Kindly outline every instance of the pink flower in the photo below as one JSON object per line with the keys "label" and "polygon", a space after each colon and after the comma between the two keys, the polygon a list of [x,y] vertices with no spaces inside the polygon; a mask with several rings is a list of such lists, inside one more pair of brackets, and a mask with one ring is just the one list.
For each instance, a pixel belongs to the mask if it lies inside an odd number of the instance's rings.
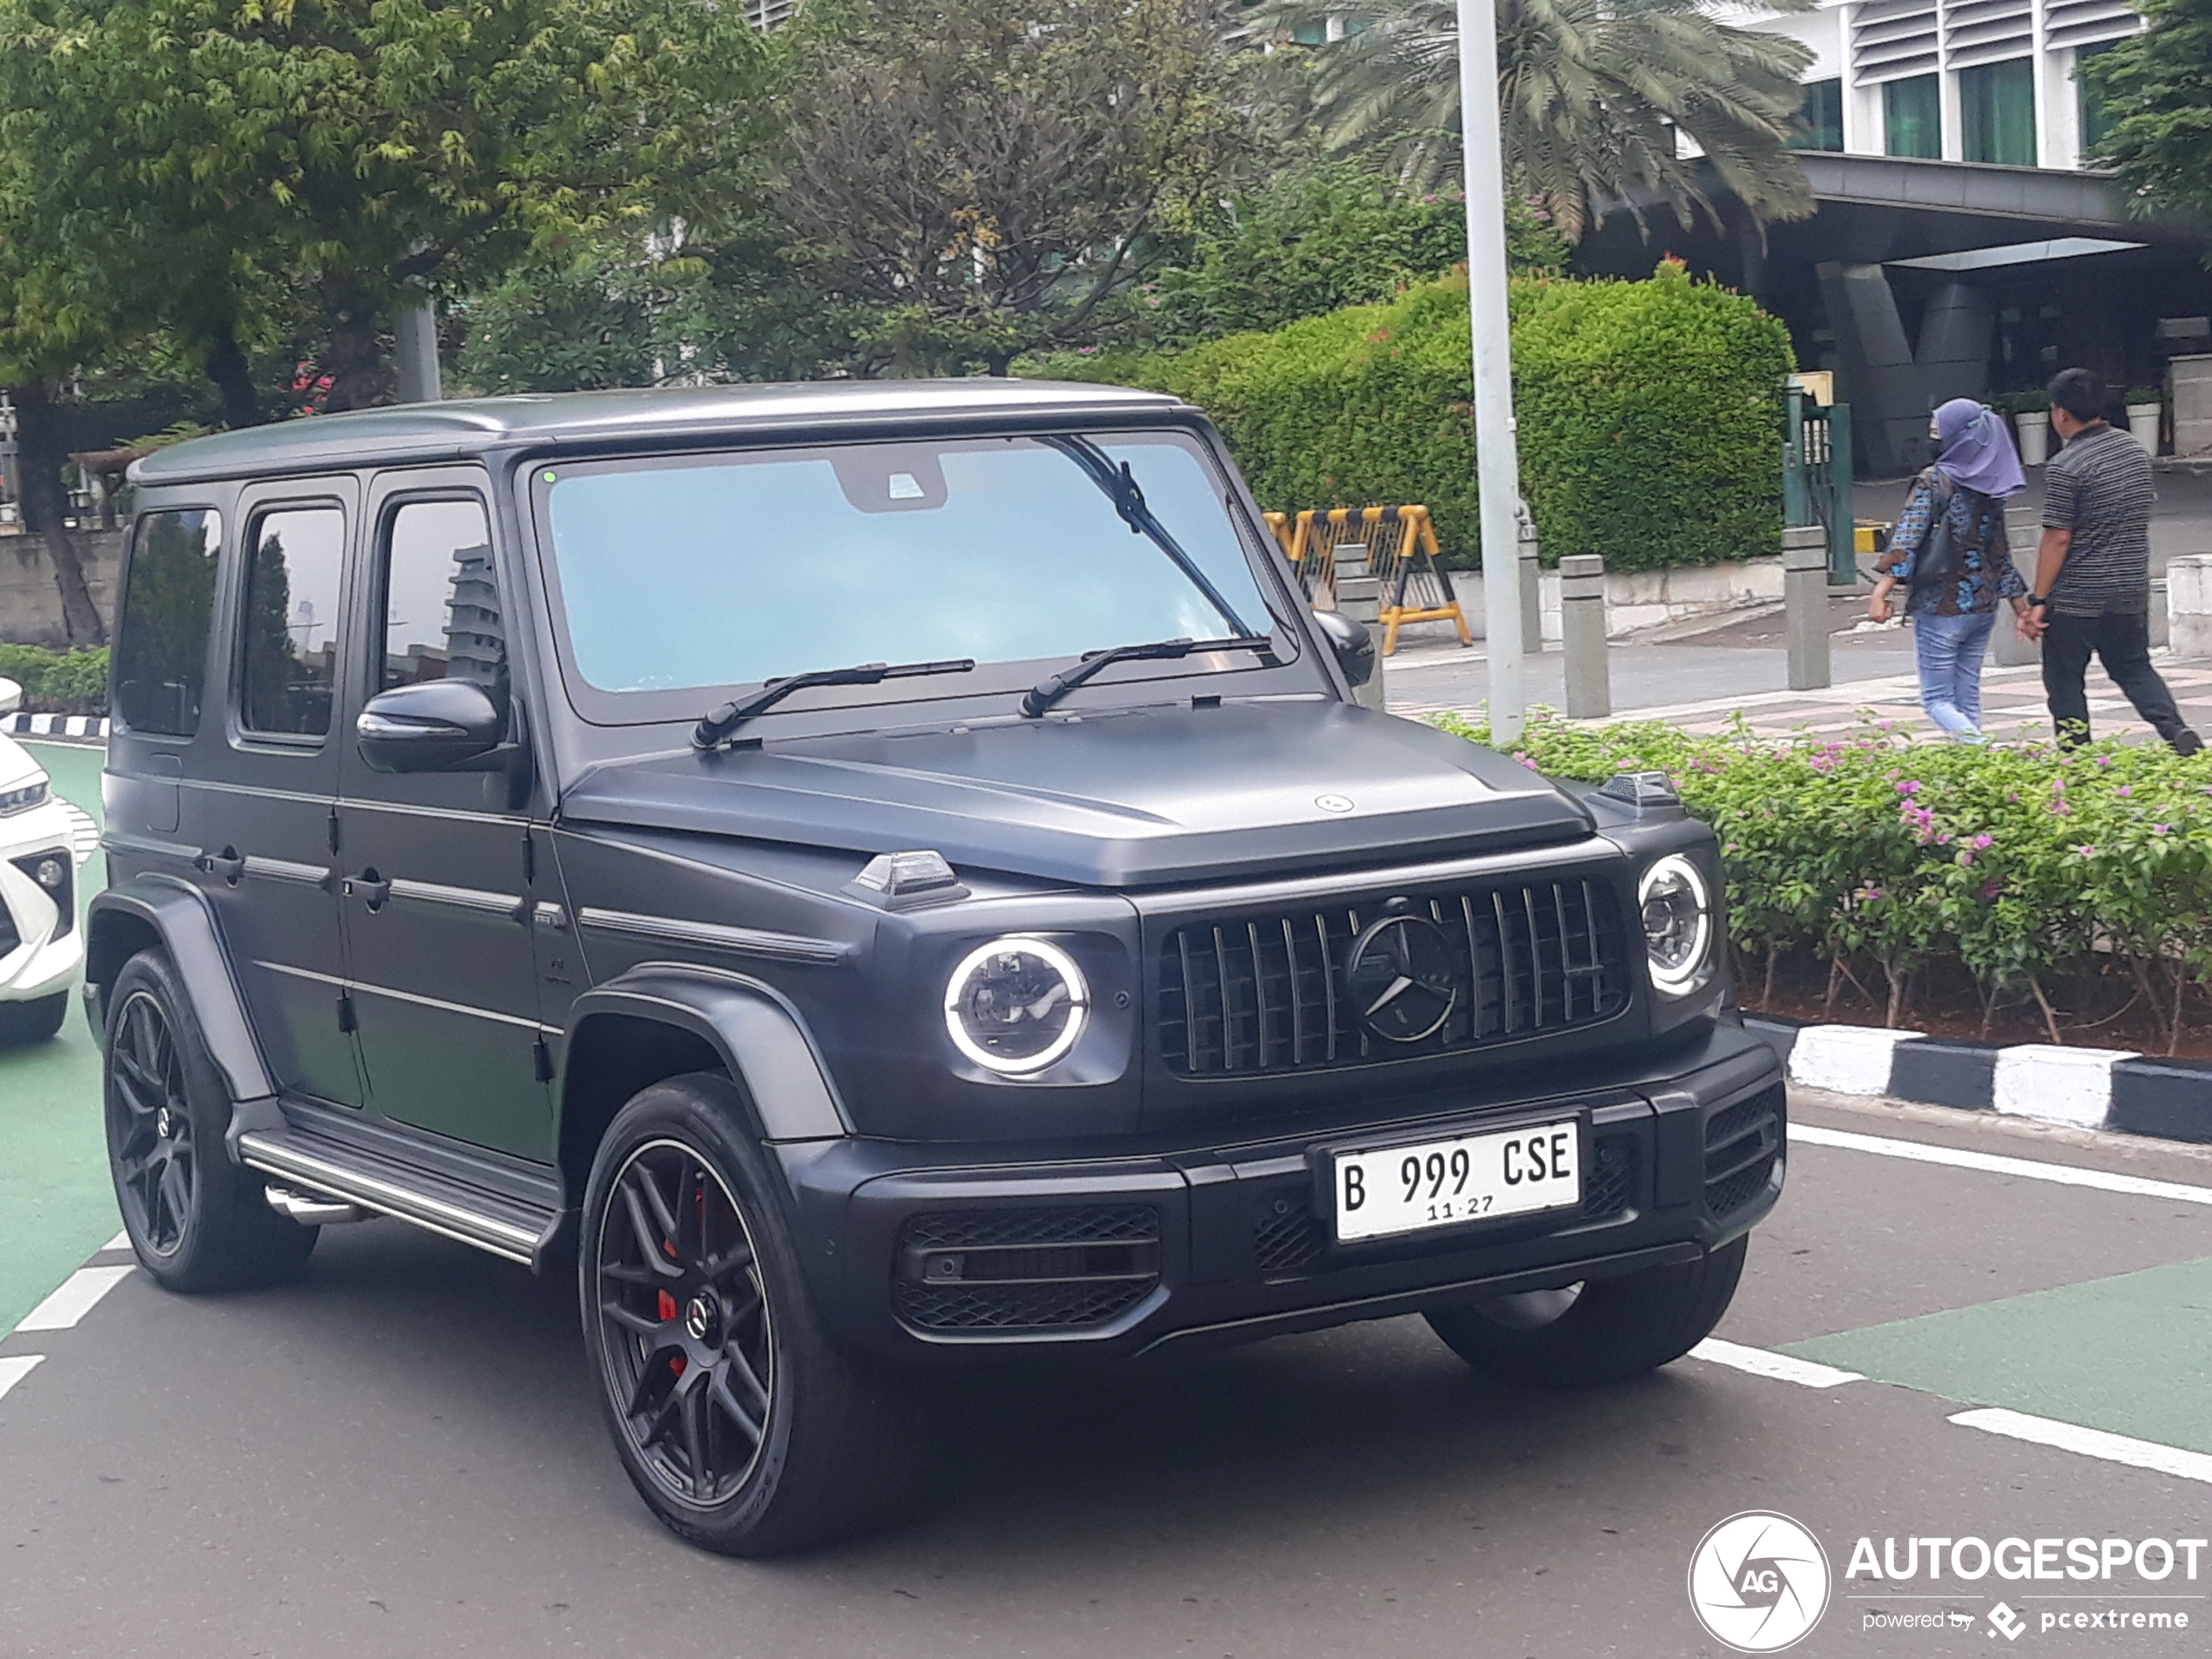
{"label": "pink flower", "polygon": [[1898,783],[1896,786],[1898,792],[1903,795],[1911,796],[1917,794],[1921,787],[1920,784],[1917,780]]}
{"label": "pink flower", "polygon": [[2169,826],[2163,823],[2154,823],[2151,826],[2152,833],[2162,836],[2169,833]]}
{"label": "pink flower", "polygon": [[2124,785],[2120,786],[2116,792],[2121,798],[2127,798],[2132,796],[2132,785]]}
{"label": "pink flower", "polygon": [[2096,760],[2096,765],[2101,768],[2109,768],[2114,763],[2113,758],[2109,756],[2099,756]]}
{"label": "pink flower", "polygon": [[1985,880],[1980,888],[1980,897],[1984,902],[1992,901],[2002,889],[2002,880],[1994,877]]}
{"label": "pink flower", "polygon": [[1976,850],[1986,849],[1993,844],[1994,837],[1986,832],[1973,837],[1971,845]]}
{"label": "pink flower", "polygon": [[2083,844],[2077,846],[2076,850],[2079,856],[2085,858],[2092,856],[2095,850],[2094,845],[2088,844]]}

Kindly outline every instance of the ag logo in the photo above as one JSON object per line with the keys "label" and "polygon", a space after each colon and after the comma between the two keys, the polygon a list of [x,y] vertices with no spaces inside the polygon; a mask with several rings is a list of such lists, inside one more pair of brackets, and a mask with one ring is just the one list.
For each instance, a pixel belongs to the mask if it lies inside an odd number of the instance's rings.
{"label": "ag logo", "polygon": [[1733,1515],[1710,1529],[1695,1549],[1689,1574],[1689,1598],[1700,1623],[1716,1640],[1738,1652],[1775,1653],[1795,1644],[1812,1630],[1829,1603],[1831,1581],[1829,1563],[1817,1540],[1798,1522],[1776,1513],[1753,1511]]}
{"label": "ag logo", "polygon": [[1452,951],[1441,929],[1426,918],[1401,914],[1388,916],[1367,927],[1353,942],[1348,957],[1346,981],[1358,1016],[1370,1032],[1385,1041],[1403,1043],[1422,1041],[1440,1029],[1456,1005],[1458,990],[1453,980]]}

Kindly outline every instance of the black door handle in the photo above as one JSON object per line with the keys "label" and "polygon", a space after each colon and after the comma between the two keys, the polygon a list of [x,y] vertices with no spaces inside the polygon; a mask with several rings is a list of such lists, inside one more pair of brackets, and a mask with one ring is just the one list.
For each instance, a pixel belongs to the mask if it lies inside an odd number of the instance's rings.
{"label": "black door handle", "polygon": [[218,854],[203,850],[193,861],[203,873],[219,874],[227,885],[237,886],[242,878],[247,860],[233,847],[226,846]]}
{"label": "black door handle", "polygon": [[389,880],[378,878],[373,869],[358,875],[346,878],[343,884],[346,894],[362,897],[368,909],[372,912],[379,910],[389,898],[391,884]]}

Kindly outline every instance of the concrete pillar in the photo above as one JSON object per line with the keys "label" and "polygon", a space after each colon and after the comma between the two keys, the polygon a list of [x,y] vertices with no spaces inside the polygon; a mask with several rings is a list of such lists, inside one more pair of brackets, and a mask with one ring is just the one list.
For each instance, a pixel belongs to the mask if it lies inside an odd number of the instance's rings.
{"label": "concrete pillar", "polygon": [[1788,644],[1788,687],[1792,690],[1820,689],[1831,685],[1828,607],[1828,552],[1824,529],[1816,525],[1785,529],[1783,534],[1784,583]]}
{"label": "concrete pillar", "polygon": [[[2007,545],[2015,568],[2024,583],[2032,590],[2035,581],[2038,550],[2041,532],[2038,514],[2015,507],[2006,511]],[[2009,602],[2001,602],[1992,636],[1991,656],[1997,666],[2013,667],[2040,663],[2040,643],[2020,637]]]}
{"label": "concrete pillar", "polygon": [[413,303],[403,306],[394,316],[396,401],[408,403],[438,401],[442,397],[442,375],[437,343],[435,303],[426,291]]}
{"label": "concrete pillar", "polygon": [[2170,643],[2175,658],[2179,661],[2212,661],[2212,555],[2193,555],[2172,557],[2167,566],[2167,608]]}
{"label": "concrete pillar", "polygon": [[1562,637],[1567,713],[1571,718],[1598,718],[1611,715],[1604,562],[1600,555],[1569,555],[1560,561]]}
{"label": "concrete pillar", "polygon": [[1337,543],[1332,550],[1335,607],[1340,613],[1366,627],[1373,647],[1375,668],[1365,685],[1355,688],[1355,699],[1362,705],[1382,711],[1386,706],[1382,629],[1379,618],[1381,583],[1370,569],[1368,546],[1363,543]]}
{"label": "concrete pillar", "polygon": [[2171,358],[2169,368],[2171,399],[2174,413],[2174,454],[2177,456],[2212,455],[2212,355],[2188,355]]}
{"label": "concrete pillar", "polygon": [[1540,548],[1533,517],[1524,502],[1519,509],[1517,548],[1521,638],[1523,652],[1539,652],[1542,643]]}
{"label": "concrete pillar", "polygon": [[1964,281],[1948,281],[1930,298],[1924,314],[1915,357],[1920,374],[1922,395],[1933,404],[1958,397],[1984,398],[1987,387],[1990,346],[1996,313],[1988,293]]}
{"label": "concrete pillar", "polygon": [[1816,266],[1827,317],[1837,344],[1839,371],[1838,398],[1854,407],[1859,437],[1873,473],[1879,476],[1908,476],[1926,462],[1928,407],[1921,377],[1881,265],[1829,261]]}

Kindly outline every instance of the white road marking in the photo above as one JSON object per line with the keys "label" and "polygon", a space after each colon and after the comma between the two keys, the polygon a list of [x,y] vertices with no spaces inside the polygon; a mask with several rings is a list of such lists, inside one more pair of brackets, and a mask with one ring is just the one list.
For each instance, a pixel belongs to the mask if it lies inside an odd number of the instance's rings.
{"label": "white road marking", "polygon": [[1803,1359],[1709,1338],[1689,1351],[1689,1357],[1724,1366],[1751,1374],[1821,1390],[1863,1379],[1865,1375]]}
{"label": "white road marking", "polygon": [[2131,1196],[2212,1205],[2212,1189],[2048,1162],[2026,1159],[1793,1123],[1787,1130],[1791,1141],[1860,1151],[1929,1163],[2098,1190]]}
{"label": "white road marking", "polygon": [[0,1398],[3,1398],[19,1382],[43,1361],[45,1356],[37,1354],[0,1357]]}
{"label": "white road marking", "polygon": [[1978,1408],[1952,1415],[1949,1422],[2107,1460],[2212,1484],[2212,1455],[2000,1408]]}
{"label": "white road marking", "polygon": [[137,1271],[134,1264],[87,1266],[79,1269],[38,1305],[14,1328],[19,1332],[64,1330],[73,1328],[116,1285]]}
{"label": "white road marking", "polygon": [[126,1251],[132,1248],[131,1238],[126,1230],[119,1232],[112,1238],[101,1247],[102,1251]]}

